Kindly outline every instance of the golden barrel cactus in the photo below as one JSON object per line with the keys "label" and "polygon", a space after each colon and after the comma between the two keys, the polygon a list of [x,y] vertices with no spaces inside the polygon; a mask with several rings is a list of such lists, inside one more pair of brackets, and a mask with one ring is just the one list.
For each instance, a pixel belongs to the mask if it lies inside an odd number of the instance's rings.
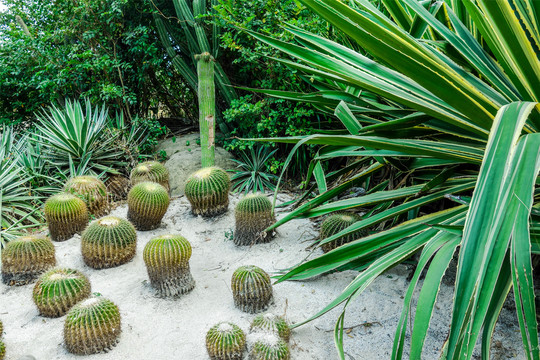
{"label": "golden barrel cactus", "polygon": [[160,223],[168,208],[170,201],[167,190],[161,185],[151,182],[143,182],[134,186],[130,191],[128,195],[128,219],[133,223],[137,230],[144,231],[151,230],[159,227]]}
{"label": "golden barrel cactus", "polygon": [[63,190],[81,198],[87,206],[89,213],[97,218],[106,215],[109,211],[109,202],[107,189],[104,183],[96,177],[92,176],[78,176],[68,180]]}
{"label": "golden barrel cactus", "polygon": [[163,186],[168,192],[170,191],[169,180],[169,172],[166,167],[162,164],[156,161],[147,161],[137,165],[131,172],[130,179],[132,186],[142,182],[154,182],[159,184]]}
{"label": "golden barrel cactus", "polygon": [[[338,233],[361,219],[360,215],[350,212],[340,212],[329,216],[321,223],[320,237],[321,241],[329,237]],[[322,250],[326,253],[342,245],[365,236],[366,232],[362,230],[321,245]]]}
{"label": "golden barrel cactus", "polygon": [[251,324],[250,330],[253,332],[274,334],[280,337],[283,341],[288,342],[290,338],[291,330],[285,319],[283,317],[269,313],[265,314],[261,314],[255,317]]}
{"label": "golden barrel cactus", "polygon": [[244,352],[246,348],[246,337],[243,331],[235,324],[227,322],[223,322],[215,325],[207,332],[206,339],[206,348],[211,360],[242,360]]}
{"label": "golden barrel cactus", "polygon": [[205,217],[210,217],[219,215],[227,211],[229,202],[229,191],[231,183],[228,175],[225,170],[217,167],[206,167],[191,174],[187,181],[185,188],[185,193],[188,200],[190,202],[193,214]]}
{"label": "golden barrel cactus", "polygon": [[67,193],[60,193],[49,198],[46,202],[44,207],[44,211],[47,222],[50,235],[53,241],[64,241],[69,239],[74,235],[83,231],[88,223],[89,217],[87,207],[83,200],[74,195]]}
{"label": "golden barrel cactus", "polygon": [[290,360],[290,351],[287,343],[280,338],[274,334],[270,334],[272,335],[261,336],[253,345],[249,354],[249,360]]}
{"label": "golden barrel cactus", "polygon": [[272,209],[272,205],[269,199],[264,194],[249,194],[239,201],[235,209],[235,222],[234,243],[239,246],[246,245],[250,245],[269,242],[272,237],[272,233],[267,233],[264,230],[275,222],[275,218]]}
{"label": "golden barrel cactus", "polygon": [[265,271],[258,267],[253,265],[239,267],[232,275],[231,284],[235,306],[245,312],[251,313],[255,313],[263,311],[267,308],[273,296],[273,292],[270,277]]}

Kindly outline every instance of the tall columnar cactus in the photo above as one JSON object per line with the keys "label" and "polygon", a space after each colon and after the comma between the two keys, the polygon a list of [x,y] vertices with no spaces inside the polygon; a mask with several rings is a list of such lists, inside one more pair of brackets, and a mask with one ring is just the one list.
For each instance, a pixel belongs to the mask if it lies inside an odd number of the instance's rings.
{"label": "tall columnar cactus", "polygon": [[24,285],[29,283],[36,279],[39,275],[56,265],[55,248],[51,241],[47,237],[31,236],[23,236],[9,242],[1,253],[2,267],[2,281],[8,285]]}
{"label": "tall columnar cactus", "polygon": [[58,317],[62,316],[78,302],[90,296],[91,290],[91,286],[87,277],[77,270],[65,268],[58,268],[49,271],[42,275],[35,284],[33,292],[33,300],[42,316],[51,317]]}
{"label": "tall columnar cactus", "polygon": [[230,179],[228,175],[223,169],[216,167],[208,167],[197,171],[188,178],[185,188],[185,194],[191,205],[193,214],[208,217],[219,215],[227,211],[229,200]]}
{"label": "tall columnar cactus", "polygon": [[143,255],[152,287],[156,289],[161,296],[177,296],[191,291],[195,287],[195,282],[190,271],[189,262],[192,252],[191,244],[181,235],[162,235],[149,241],[144,248]]}
{"label": "tall columnar cactus", "polygon": [[74,354],[83,355],[96,354],[110,349],[118,343],[118,338],[121,332],[121,318],[118,307],[111,301],[100,296],[93,296],[72,307],[67,314],[64,326],[64,340],[67,350]]}
{"label": "tall columnar cactus", "polygon": [[51,238],[55,241],[64,241],[69,239],[74,235],[83,231],[89,221],[89,217],[87,207],[84,201],[74,195],[67,193],[60,193],[49,198],[45,204],[44,211],[48,226]]}
{"label": "tall columnar cactus", "polygon": [[134,186],[130,191],[128,195],[128,218],[135,226],[137,230],[145,231],[154,229],[160,226],[161,221],[167,210],[170,201],[167,190],[161,185],[151,182],[143,182]]}
{"label": "tall columnar cactus", "polygon": [[214,58],[210,53],[205,52],[194,56],[197,61],[198,89],[199,113],[199,123],[201,143],[201,164],[203,168],[206,167],[214,166],[215,154],[215,119],[216,115],[215,96],[214,69]]}
{"label": "tall columnar cactus", "polygon": [[83,200],[87,206],[89,213],[97,217],[105,216],[109,211],[109,202],[107,189],[104,183],[96,177],[90,176],[79,176],[69,179],[64,188],[65,191],[77,196]]}
{"label": "tall columnar cactus", "polygon": [[240,360],[243,358],[243,354],[246,348],[246,336],[240,327],[232,323],[226,322],[215,324],[207,333],[206,338],[206,347],[211,360]]}
{"label": "tall columnar cactus", "polygon": [[289,326],[284,318],[270,313],[265,314],[261,314],[255,317],[251,324],[250,331],[258,333],[267,333],[274,334],[280,337],[283,341],[288,342],[290,338],[291,330]]}
{"label": "tall columnar cactus", "polygon": [[148,161],[137,165],[131,172],[130,178],[132,186],[142,182],[154,182],[159,184],[163,186],[169,192],[170,189],[169,184],[169,172],[166,167],[162,164],[156,161]]}
{"label": "tall columnar cactus", "polygon": [[126,177],[122,175],[111,175],[105,182],[107,189],[112,201],[117,201],[126,200],[128,193],[131,188],[131,181]]}
{"label": "tall columnar cactus", "polygon": [[231,285],[235,306],[245,312],[251,313],[255,313],[263,311],[267,308],[272,298],[273,291],[269,275],[263,270],[257,266],[250,265],[239,267],[232,275]]}
{"label": "tall columnar cactus", "polygon": [[260,337],[253,345],[249,355],[249,360],[290,360],[290,351],[287,343],[274,334],[271,335]]}
{"label": "tall columnar cactus", "polygon": [[118,266],[128,262],[135,256],[137,235],[135,228],[129,221],[113,216],[107,216],[92,222],[83,233],[81,241],[81,249],[84,262],[89,266],[96,269],[108,268]]}
{"label": "tall columnar cactus", "polygon": [[[321,225],[320,235],[320,239],[323,240],[338,233],[361,219],[360,215],[350,212],[341,212],[332,215],[326,218]],[[326,253],[342,245],[362,237],[366,235],[366,231],[362,230],[327,243],[326,243],[321,246],[322,250]]]}
{"label": "tall columnar cactus", "polygon": [[236,228],[234,234],[234,243],[237,245],[248,245],[269,242],[273,234],[263,231],[275,222],[275,218],[272,209],[272,205],[269,199],[264,194],[249,194],[239,201],[235,209]]}

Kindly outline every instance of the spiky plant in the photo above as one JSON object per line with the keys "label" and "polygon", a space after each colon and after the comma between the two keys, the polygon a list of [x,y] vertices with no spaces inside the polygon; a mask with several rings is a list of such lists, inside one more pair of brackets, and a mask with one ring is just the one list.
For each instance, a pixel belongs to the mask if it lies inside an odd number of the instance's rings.
{"label": "spiky plant", "polygon": [[67,193],[60,193],[49,198],[45,204],[44,211],[48,226],[51,238],[55,241],[65,241],[72,237],[74,234],[82,232],[88,223],[89,217],[87,207],[84,201],[74,195]]}
{"label": "spiky plant", "polygon": [[271,313],[261,314],[255,317],[251,324],[250,330],[253,332],[267,333],[271,333],[275,334],[280,337],[283,341],[288,342],[291,334],[291,330],[286,320],[282,317]]}
{"label": "spiky plant", "polygon": [[189,262],[192,252],[191,244],[185,238],[180,235],[164,235],[151,239],[146,245],[143,252],[144,263],[145,262],[152,287],[156,289],[161,296],[177,296],[191,291],[195,287],[195,282],[190,271]]}
{"label": "spiky plant", "polygon": [[126,177],[122,175],[111,175],[105,182],[106,187],[112,201],[119,201],[127,199],[128,192],[131,188],[131,184],[130,180]]}
{"label": "spiky plant", "polygon": [[[355,223],[361,220],[360,216],[351,212],[341,212],[329,216],[321,223],[320,237],[321,241],[340,232]],[[323,242],[321,246],[322,250],[326,253],[342,245],[360,238],[367,235],[367,231],[363,229],[362,230],[354,232],[350,234],[325,243]]]}
{"label": "spiky plant", "polygon": [[33,300],[42,316],[51,317],[59,317],[63,315],[78,302],[90,296],[91,290],[90,280],[83,274],[77,270],[65,268],[57,268],[47,272],[40,276],[34,287],[33,294]]}
{"label": "spiky plant", "polygon": [[265,271],[258,267],[253,265],[239,267],[232,275],[231,285],[235,306],[245,312],[251,313],[255,313],[263,311],[267,308],[272,298],[273,291],[269,275]]}
{"label": "spiky plant", "polygon": [[260,338],[254,343],[249,355],[249,360],[290,360],[290,351],[287,343],[280,338],[274,334],[270,334]]}
{"label": "spiky plant", "polygon": [[128,195],[128,218],[135,226],[139,230],[143,231],[155,229],[159,226],[163,217],[167,210],[170,201],[167,190],[161,185],[151,182],[143,182],[134,186],[130,191]]}
{"label": "spiky plant", "polygon": [[105,216],[109,211],[109,202],[107,189],[104,183],[94,176],[77,176],[68,180],[64,188],[65,191],[77,196],[83,200],[87,206],[89,213],[97,217]]}
{"label": "spiky plant", "polygon": [[33,281],[41,274],[56,265],[55,248],[51,241],[47,237],[33,236],[23,236],[9,242],[1,253],[2,267],[2,281],[8,285],[24,285]]}
{"label": "spiky plant", "polygon": [[1,320],[0,321],[0,337],[2,337],[3,333],[3,324]]}
{"label": "spiky plant", "polygon": [[244,245],[249,245],[268,242],[270,241],[273,233],[263,231],[275,222],[275,218],[272,209],[272,205],[269,199],[264,194],[249,194],[239,201],[235,209],[235,214],[236,228],[234,234],[234,243],[239,246]]}
{"label": "spiky plant", "polygon": [[128,262],[135,256],[137,235],[135,228],[129,221],[115,216],[107,216],[100,219],[93,221],[82,234],[81,245],[82,254],[84,262],[89,266],[96,269],[108,268],[118,266]]}
{"label": "spiky plant", "polygon": [[137,165],[131,172],[130,177],[132,186],[142,182],[154,182],[159,184],[163,186],[168,192],[170,191],[169,182],[169,172],[166,167],[162,164],[156,161],[147,161]]}
{"label": "spiky plant", "polygon": [[5,356],[5,345],[0,339],[0,360],[3,360]]}
{"label": "spiky plant", "polygon": [[94,354],[102,352],[112,348],[118,342],[118,338],[121,332],[121,318],[118,307],[111,301],[97,294],[72,307],[67,314],[64,326],[64,339],[67,350],[73,354],[84,355]]}
{"label": "spiky plant", "polygon": [[227,211],[229,200],[230,179],[228,175],[223,169],[216,167],[208,167],[197,171],[188,178],[185,188],[185,194],[191,205],[192,211],[195,215],[199,215],[207,217],[217,216]]}
{"label": "spiky plant", "polygon": [[240,360],[243,358],[243,354],[246,348],[246,337],[241,328],[234,324],[229,322],[221,322],[212,327],[207,333],[206,338],[206,347],[211,360]]}

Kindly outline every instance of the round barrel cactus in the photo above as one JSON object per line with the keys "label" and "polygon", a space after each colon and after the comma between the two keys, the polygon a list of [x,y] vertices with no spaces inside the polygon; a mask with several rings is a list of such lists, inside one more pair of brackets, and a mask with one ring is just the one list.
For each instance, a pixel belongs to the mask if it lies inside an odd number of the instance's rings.
{"label": "round barrel cactus", "polygon": [[89,213],[97,217],[103,216],[109,212],[109,203],[107,189],[104,183],[96,177],[90,176],[78,176],[68,180],[64,188],[65,191],[77,196],[83,200],[87,206]]}
{"label": "round barrel cactus", "polygon": [[67,193],[60,193],[49,198],[45,204],[44,211],[47,222],[50,235],[53,241],[64,241],[69,239],[74,235],[83,231],[89,220],[89,216],[86,204],[81,199],[74,195]]}
{"label": "round barrel cactus", "polygon": [[232,275],[231,285],[235,306],[245,312],[251,313],[255,313],[263,311],[267,308],[272,298],[273,291],[269,275],[263,270],[257,266],[250,265],[239,267]]}
{"label": "round barrel cactus", "polygon": [[105,182],[106,187],[112,201],[117,201],[126,200],[128,193],[131,188],[131,184],[130,180],[126,177],[122,175],[115,175],[110,176]]}
{"label": "round barrel cactus", "polygon": [[1,320],[0,321],[0,337],[2,337],[3,333],[3,324]]}
{"label": "round barrel cactus", "polygon": [[229,200],[230,179],[227,173],[223,169],[216,167],[208,167],[197,171],[188,178],[185,188],[185,194],[191,205],[193,214],[208,217],[217,216],[227,211]]}
{"label": "round barrel cactus", "polygon": [[128,218],[135,226],[137,230],[145,231],[154,229],[160,226],[161,221],[167,210],[170,201],[167,190],[161,185],[151,182],[143,182],[134,186],[130,191],[128,195]]}
{"label": "round barrel cactus", "polygon": [[2,281],[8,285],[24,285],[29,283],[36,279],[39,275],[56,265],[55,248],[51,241],[47,237],[33,236],[23,236],[7,243],[6,247],[1,251],[2,269]]}
{"label": "round barrel cactus", "polygon": [[246,348],[246,336],[240,327],[232,323],[226,322],[215,324],[207,333],[206,338],[206,347],[211,360],[242,360],[244,352]]}
{"label": "round barrel cactus", "polygon": [[130,179],[133,186],[139,183],[144,182],[153,182],[157,183],[161,185],[169,192],[170,189],[169,184],[169,172],[166,167],[162,164],[156,161],[147,161],[137,165],[131,172]]}
{"label": "round barrel cactus", "polygon": [[261,337],[253,344],[249,356],[249,360],[290,360],[290,351],[287,343],[280,338],[274,334]]}
{"label": "round barrel cactus", "polygon": [[93,221],[82,234],[81,245],[82,254],[84,262],[89,266],[96,269],[108,268],[118,266],[128,262],[135,256],[137,235],[135,228],[129,221],[113,216],[107,216],[100,219]]}
{"label": "round barrel cactus", "polygon": [[91,286],[87,277],[77,270],[65,268],[58,268],[49,271],[42,275],[35,284],[33,292],[33,300],[42,316],[51,317],[59,317],[63,315],[78,302],[90,296],[91,290]]}
{"label": "round barrel cactus", "polygon": [[289,326],[284,318],[270,313],[265,314],[261,314],[255,317],[252,323],[250,328],[252,332],[269,333],[274,334],[280,337],[283,341],[288,342],[290,337],[291,331]]}
{"label": "round barrel cactus", "polygon": [[106,351],[115,346],[121,331],[121,318],[118,307],[111,301],[98,295],[94,295],[72,307],[67,314],[64,326],[64,340],[67,350],[73,354],[84,355],[94,354]]}
{"label": "round barrel cactus", "polygon": [[0,342],[0,360],[3,360],[5,357],[6,350],[5,349],[5,345],[2,341],[1,339]]}
{"label": "round barrel cactus", "polygon": [[[338,233],[361,219],[360,215],[350,212],[341,212],[328,216],[321,225],[320,235],[320,239],[323,240]],[[342,245],[365,236],[366,232],[362,230],[329,242],[322,245],[321,248],[326,253]]]}
{"label": "round barrel cactus", "polygon": [[264,194],[249,194],[239,201],[235,209],[235,216],[236,226],[234,234],[234,243],[239,246],[248,245],[269,242],[273,234],[263,231],[275,222],[275,218],[272,209],[272,205],[269,199]]}
{"label": "round barrel cactus", "polygon": [[180,235],[164,235],[151,239],[146,245],[143,252],[143,258],[146,265],[152,288],[156,289],[159,295],[164,296],[177,296],[191,291],[195,287],[195,282],[190,271],[189,262],[192,252],[192,248],[189,242],[185,238]]}

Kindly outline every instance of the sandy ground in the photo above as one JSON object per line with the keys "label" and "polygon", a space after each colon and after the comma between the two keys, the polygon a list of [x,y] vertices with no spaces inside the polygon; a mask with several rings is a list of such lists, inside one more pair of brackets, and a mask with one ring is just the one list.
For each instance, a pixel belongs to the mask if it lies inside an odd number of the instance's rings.
{"label": "sandy ground", "polygon": [[[278,235],[271,243],[245,248],[235,247],[225,234],[235,226],[233,210],[215,219],[205,219],[191,215],[187,200],[183,197],[172,201],[161,227],[153,231],[138,233],[137,256],[129,263],[113,269],[95,270],[84,265],[80,253],[80,237],[76,236],[66,242],[56,243],[58,266],[80,269],[90,278],[93,292],[99,292],[119,305],[122,317],[122,333],[118,344],[110,353],[93,355],[91,359],[208,359],[204,343],[206,331],[219,321],[232,321],[247,332],[254,315],[244,313],[234,307],[230,287],[230,277],[238,266],[251,264],[259,266],[271,273],[291,266],[309,256],[319,255],[320,249],[313,254],[308,248],[317,234],[310,220],[295,220],[280,227]],[[348,359],[388,359],[391,352],[393,336],[400,314],[410,269],[404,266],[399,266],[384,274],[348,307],[346,322],[345,351]],[[33,285],[18,287],[7,287],[3,283],[0,287],[0,318],[4,324],[4,341],[7,347],[7,359],[12,360],[30,354],[41,360],[82,358],[68,353],[63,346],[62,331],[65,317],[54,319],[40,317],[31,299]],[[176,300],[157,298],[150,286],[142,257],[143,247],[153,236],[179,232],[192,243],[193,253],[190,263],[196,286],[192,292]],[[269,311],[285,316],[292,323],[306,319],[339,294],[357,273],[349,271],[329,275],[305,282],[287,282],[274,286],[274,302]],[[335,310],[322,317],[293,331],[291,342],[292,359],[328,360],[337,358],[333,338],[333,327],[340,310]],[[424,359],[437,359],[446,336],[453,289],[443,284],[426,342]],[[524,359],[517,322],[510,310],[504,309],[494,339],[493,359]],[[119,206],[112,215],[126,216],[127,206]],[[231,210],[238,201],[238,196],[231,196]]]}

